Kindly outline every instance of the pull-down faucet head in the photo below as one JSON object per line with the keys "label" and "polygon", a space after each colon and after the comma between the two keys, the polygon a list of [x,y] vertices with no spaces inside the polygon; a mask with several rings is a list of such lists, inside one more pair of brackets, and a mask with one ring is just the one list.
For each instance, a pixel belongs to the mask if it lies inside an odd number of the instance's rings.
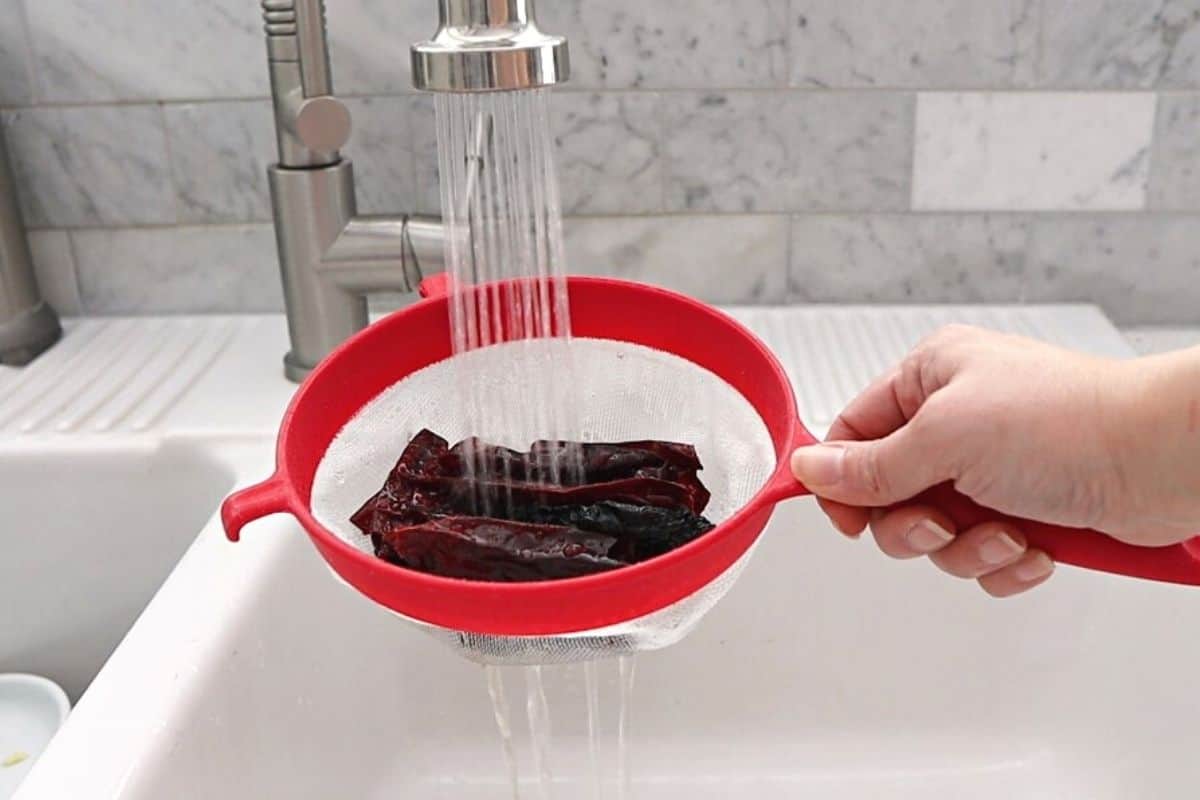
{"label": "pull-down faucet head", "polygon": [[569,76],[568,46],[564,37],[545,34],[537,26],[534,13],[534,0],[439,0],[439,27],[432,39],[414,44],[411,49],[413,82],[416,89],[439,92],[474,92],[530,89],[564,82]]}

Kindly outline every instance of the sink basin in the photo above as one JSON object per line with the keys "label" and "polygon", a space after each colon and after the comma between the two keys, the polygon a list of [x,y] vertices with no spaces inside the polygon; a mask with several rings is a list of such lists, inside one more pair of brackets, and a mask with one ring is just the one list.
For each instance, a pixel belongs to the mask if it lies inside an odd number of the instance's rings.
{"label": "sink basin", "polygon": [[[632,709],[634,797],[646,800],[810,797],[885,800],[900,798],[1192,798],[1200,782],[1200,761],[1192,757],[1200,701],[1190,689],[1200,669],[1200,592],[1066,569],[1033,594],[1000,602],[920,561],[897,563],[834,533],[810,499],[781,505],[743,577],[690,638],[671,649],[639,657]],[[68,551],[80,565],[129,558],[134,536],[172,539],[183,557],[90,686],[17,795],[18,800],[73,798],[393,798],[470,800],[510,796],[483,672],[336,581],[293,520],[280,515],[253,524],[236,546],[227,542],[213,513],[224,488],[262,478],[270,467],[270,437],[211,434],[73,465],[0,457],[5,490],[13,479],[39,502],[22,497],[22,527],[49,501],[58,509],[68,502],[26,474],[71,474],[99,482],[70,522],[54,523],[53,531],[115,527],[126,532],[121,547]],[[929,327],[920,311],[809,310],[744,314],[792,368],[807,420],[817,431],[854,389]],[[560,781],[556,797],[589,797],[585,703],[579,666],[545,670],[554,732],[551,764]],[[988,311],[990,323],[1110,355],[1128,354],[1114,332],[1094,310]],[[188,548],[187,524],[162,528],[156,515],[113,500],[145,496],[145,485],[174,493],[159,510],[202,530]],[[258,392],[249,382],[260,361],[223,360],[221,391]],[[520,671],[505,674],[520,729],[524,702]],[[222,397],[221,407],[254,409],[255,397]],[[180,407],[195,421],[205,404],[192,395]],[[80,566],[83,599],[102,592]],[[46,603],[71,586],[56,572]],[[972,315],[942,310],[936,323]],[[0,563],[30,563],[38,549]],[[822,364],[829,351],[846,356],[838,365]]]}
{"label": "sink basin", "polygon": [[154,442],[80,445],[77,441],[68,445],[5,449],[0,456],[0,482],[4,495],[0,516],[4,551],[0,566],[0,672],[29,672],[45,675],[60,684],[74,701],[80,696],[234,482],[229,470],[200,450],[182,443],[163,446]]}
{"label": "sink basin", "polygon": [[[693,636],[667,651],[640,656],[632,710],[636,797],[679,799],[828,797],[847,798],[1072,798],[1185,797],[1200,778],[1200,766],[1187,757],[1199,704],[1187,687],[1200,666],[1200,654],[1184,633],[1200,625],[1200,606],[1188,590],[1064,570],[1047,586],[1027,597],[995,603],[970,585],[949,580],[924,563],[888,563],[867,544],[844,541],[831,531],[810,502],[797,501],[781,509],[745,575]],[[265,564],[222,608],[223,629],[194,631],[207,640],[178,661],[121,664],[144,692],[137,705],[155,705],[141,722],[125,708],[109,712],[130,725],[148,725],[136,770],[124,773],[118,796],[125,798],[492,798],[505,796],[505,770],[481,671],[335,581],[293,522],[277,518],[246,531]],[[578,666],[546,669],[555,733],[553,763],[565,779],[560,797],[586,797],[586,737]],[[181,573],[208,550],[243,560],[212,526],[183,561]],[[96,756],[94,746],[57,760],[59,770],[85,770]],[[133,633],[119,654],[135,649],[149,662],[153,645]],[[54,776],[20,798],[54,797]],[[521,708],[519,676],[509,675],[516,710]],[[171,627],[172,619],[142,619],[157,631]],[[84,741],[97,742],[100,730],[79,731]],[[164,683],[162,670],[180,671]]]}

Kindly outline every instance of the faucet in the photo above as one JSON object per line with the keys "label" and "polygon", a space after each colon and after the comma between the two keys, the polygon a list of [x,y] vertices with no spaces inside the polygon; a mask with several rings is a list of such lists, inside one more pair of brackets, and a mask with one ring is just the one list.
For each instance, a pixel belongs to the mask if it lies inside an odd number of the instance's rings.
{"label": "faucet", "polygon": [[[262,0],[279,160],[267,169],[291,349],[283,359],[286,378],[300,382],[322,358],[368,322],[366,296],[372,292],[413,290],[423,277],[444,268],[445,228],[437,217],[411,215],[367,216],[357,214],[353,165],[339,153],[350,137],[351,119],[347,107],[333,95],[323,0]],[[450,92],[505,91],[549,85],[566,79],[569,69],[565,39],[541,34],[533,17],[532,0],[439,0],[439,28],[432,40],[412,45],[413,83],[420,90]]]}
{"label": "faucet", "polygon": [[27,364],[57,341],[62,333],[59,320],[53,309],[41,298],[16,196],[13,174],[2,131],[0,131],[0,364],[19,366]]}

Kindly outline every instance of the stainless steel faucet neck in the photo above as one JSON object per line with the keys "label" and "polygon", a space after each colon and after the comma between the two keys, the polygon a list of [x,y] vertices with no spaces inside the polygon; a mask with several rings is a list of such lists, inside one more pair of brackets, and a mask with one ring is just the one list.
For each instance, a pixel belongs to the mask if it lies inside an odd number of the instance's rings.
{"label": "stainless steel faucet neck", "polygon": [[323,0],[262,0],[268,49],[268,60],[275,111],[279,163],[284,166],[302,168],[325,166],[339,163],[340,151],[350,136],[350,116],[344,105],[333,96],[332,81],[325,35],[325,16]]}
{"label": "stainless steel faucet neck", "polygon": [[357,212],[352,164],[339,152],[350,137],[351,119],[346,107],[333,94],[323,0],[262,0],[276,126],[279,161],[268,169],[278,252],[292,349],[284,359],[286,377],[299,381],[329,352],[368,323],[366,295],[377,291],[410,291],[424,274],[439,269],[442,261],[441,224],[436,220],[406,216],[361,218]]}

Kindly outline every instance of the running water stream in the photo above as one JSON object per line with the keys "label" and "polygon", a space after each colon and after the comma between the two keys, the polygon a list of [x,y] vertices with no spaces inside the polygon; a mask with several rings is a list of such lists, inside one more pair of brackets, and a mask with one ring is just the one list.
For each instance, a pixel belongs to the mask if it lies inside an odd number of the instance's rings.
{"label": "running water stream", "polygon": [[[511,671],[508,681],[523,680],[526,697],[526,728],[520,731],[508,698],[512,692],[506,685],[505,670],[493,666],[485,667],[488,689],[503,751],[510,797],[514,800],[558,800],[590,797],[594,800],[632,800],[632,779],[630,738],[635,657],[627,656],[615,660],[554,667],[526,667]],[[555,754],[547,677],[555,672],[569,683],[582,677],[585,688],[587,752],[586,765],[577,773],[555,766],[580,763],[562,752]],[[527,763],[530,769],[527,779],[522,781],[522,763]]]}
{"label": "running water stream", "polygon": [[[508,407],[492,402],[488,390],[463,369],[457,377],[464,421],[475,436],[524,449],[530,442],[513,440],[515,432],[540,438],[577,441],[582,438],[575,387],[560,203],[545,89],[507,92],[440,94],[436,100],[443,220],[446,230],[446,261],[451,290],[450,319],[454,355],[500,343],[560,338],[568,345],[554,350],[553,384],[536,386],[537,401]],[[495,504],[511,503],[509,497],[475,497],[478,512],[490,516]],[[493,467],[468,453],[467,468],[472,477]],[[562,460],[569,472],[582,470],[580,452],[577,447]],[[561,483],[573,477],[561,471],[555,459],[552,474],[537,476],[545,482]]]}
{"label": "running water stream", "polygon": [[[463,424],[477,437],[523,450],[529,443],[514,436],[581,442],[589,439],[579,421],[571,331],[559,195],[545,89],[508,92],[438,94],[436,106],[443,220],[447,233],[445,254],[450,287],[450,322],[454,355],[498,344],[557,338],[567,346],[554,348],[553,382],[535,387],[536,401],[512,406],[492,402],[487,388],[461,367],[456,377]],[[582,672],[586,695],[588,752],[593,797],[602,800],[605,794],[601,711],[615,707],[615,797],[624,800],[629,797],[628,734],[633,672],[632,657],[617,661],[617,697],[607,704],[600,703],[603,664],[587,663],[584,667],[556,668]],[[524,667],[530,758],[537,800],[553,800],[555,785],[551,710],[542,666]],[[514,800],[521,798],[520,761],[503,671],[488,666],[486,676]],[[565,459],[552,461],[551,473],[536,478],[551,483],[577,482],[583,466],[580,450],[568,448]],[[469,476],[510,482],[508,463],[500,465],[500,475],[479,474],[497,467],[467,450],[466,466]],[[476,513],[489,516],[495,511],[511,513],[511,496],[476,496]]]}

